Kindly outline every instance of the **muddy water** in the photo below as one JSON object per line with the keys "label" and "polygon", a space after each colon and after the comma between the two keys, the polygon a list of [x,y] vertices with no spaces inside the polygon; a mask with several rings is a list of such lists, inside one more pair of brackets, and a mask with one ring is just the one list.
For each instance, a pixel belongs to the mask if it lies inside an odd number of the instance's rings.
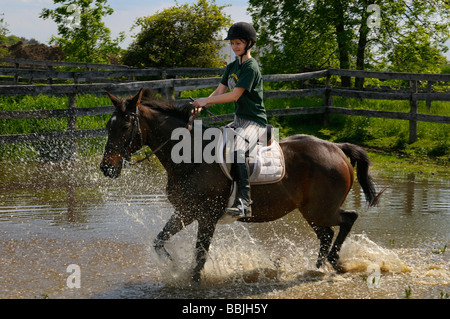
{"label": "muddy water", "polygon": [[[99,157],[71,163],[0,163],[0,298],[360,298],[444,298],[450,294],[450,252],[447,248],[450,242],[450,176],[417,176],[391,172],[373,172],[379,187],[390,186],[385,193],[380,207],[367,209],[359,187],[355,185],[345,204],[345,208],[358,210],[360,214],[351,234],[342,247],[341,258],[348,272],[340,276],[328,267],[317,271],[314,266],[318,249],[318,243],[314,234],[297,211],[275,222],[264,224],[232,224],[218,227],[205,268],[201,286],[192,287],[187,280],[193,261],[196,225],[191,225],[171,239],[167,247],[175,259],[171,262],[158,259],[151,246],[152,241],[168,219],[172,210],[164,195],[165,173],[157,163],[147,164],[125,171],[118,180],[106,179],[98,169]],[[76,265],[78,272],[68,265]]]}

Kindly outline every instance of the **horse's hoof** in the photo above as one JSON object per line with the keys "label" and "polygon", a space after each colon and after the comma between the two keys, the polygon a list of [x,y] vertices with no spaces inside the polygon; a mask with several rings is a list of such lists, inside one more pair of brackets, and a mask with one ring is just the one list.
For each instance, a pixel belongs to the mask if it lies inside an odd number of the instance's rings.
{"label": "horse's hoof", "polygon": [[316,268],[319,269],[323,266],[325,262],[325,258],[321,257],[323,258],[318,258],[318,259],[316,263]]}
{"label": "horse's hoof", "polygon": [[328,260],[332,266],[335,271],[339,274],[345,273],[346,272],[344,268],[339,260],[339,257],[335,258],[330,258],[329,256]]}
{"label": "horse's hoof", "polygon": [[333,267],[338,274],[342,274],[346,272],[345,268],[344,268],[340,262],[338,262],[337,265],[333,266]]}
{"label": "horse's hoof", "polygon": [[172,261],[172,257],[171,256],[167,251],[164,246],[164,242],[160,240],[155,240],[154,243],[154,248],[158,256],[163,259],[168,259]]}
{"label": "horse's hoof", "polygon": [[192,283],[196,285],[200,284],[200,281],[201,277],[200,273],[197,273],[197,272],[193,274],[192,279]]}

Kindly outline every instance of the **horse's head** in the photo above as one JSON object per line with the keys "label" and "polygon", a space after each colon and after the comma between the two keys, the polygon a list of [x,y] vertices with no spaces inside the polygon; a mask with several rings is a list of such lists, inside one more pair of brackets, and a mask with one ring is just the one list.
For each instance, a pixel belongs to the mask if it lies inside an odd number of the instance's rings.
{"label": "horse's head", "polygon": [[139,118],[139,106],[142,95],[142,89],[134,97],[126,99],[120,99],[106,92],[115,107],[114,111],[106,126],[108,135],[107,143],[105,147],[104,155],[100,165],[100,168],[107,177],[115,178],[119,176],[123,165],[124,161],[129,161],[132,153],[138,151],[142,146],[142,136],[140,131]]}

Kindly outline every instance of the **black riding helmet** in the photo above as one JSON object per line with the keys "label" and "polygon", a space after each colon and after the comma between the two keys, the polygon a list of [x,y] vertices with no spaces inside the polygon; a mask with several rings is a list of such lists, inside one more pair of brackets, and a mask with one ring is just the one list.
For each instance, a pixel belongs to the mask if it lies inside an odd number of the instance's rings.
{"label": "black riding helmet", "polygon": [[249,49],[256,43],[257,39],[256,31],[252,25],[246,22],[239,22],[234,24],[229,28],[228,34],[225,40],[228,40],[243,39],[247,41],[246,51],[245,49],[244,55],[246,54],[248,49]]}

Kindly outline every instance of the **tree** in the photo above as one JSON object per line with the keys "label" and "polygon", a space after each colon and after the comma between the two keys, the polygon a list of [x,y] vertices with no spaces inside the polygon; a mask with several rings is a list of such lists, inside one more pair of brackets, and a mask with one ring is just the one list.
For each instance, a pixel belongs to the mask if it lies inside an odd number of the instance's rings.
{"label": "tree", "polygon": [[390,69],[392,70],[402,72],[431,73],[439,73],[441,66],[446,65],[446,58],[440,53],[442,52],[430,38],[430,35],[424,32],[416,31],[401,39],[394,45],[392,50],[389,53],[387,57],[390,62],[391,60]]}
{"label": "tree", "polygon": [[219,39],[222,30],[230,25],[230,19],[221,10],[226,6],[217,6],[214,1],[210,3],[206,0],[198,0],[197,3],[172,6],[151,16],[138,18],[133,28],[141,27],[141,31],[134,35],[135,39],[124,55],[123,60],[124,64],[140,67],[220,67],[224,65],[218,55],[221,45]]}
{"label": "tree", "polygon": [[58,45],[64,52],[68,61],[99,63],[109,63],[108,55],[118,54],[121,50],[119,44],[123,41],[126,36],[122,32],[117,39],[111,39],[111,32],[101,20],[104,16],[113,14],[113,9],[107,4],[107,0],[53,0],[55,4],[61,5],[55,9],[50,9],[44,8],[41,13],[40,17],[44,19],[52,18],[58,26],[58,36],[52,36],[49,43]]}
{"label": "tree", "polygon": [[334,53],[337,49],[336,41],[332,41],[334,32],[325,15],[319,12],[319,7],[313,5],[312,1],[298,0],[265,1],[261,0],[250,0],[248,9],[252,17],[254,26],[258,34],[258,47],[262,49],[260,60],[265,73],[294,73],[305,68],[317,69],[329,66],[338,67],[339,63]]}
{"label": "tree", "polygon": [[[2,44],[6,42],[8,37],[7,38],[7,34],[9,33],[8,25],[5,21],[3,17],[4,15],[2,12],[0,15],[0,44]],[[3,57],[7,55],[7,50],[3,48],[0,48],[0,57]]]}
{"label": "tree", "polygon": [[0,15],[0,43],[3,43],[3,41],[6,36],[9,32],[8,25],[4,19],[4,15],[2,12]]}
{"label": "tree", "polygon": [[[259,45],[265,48],[265,57],[260,59],[264,70],[276,68],[278,72],[295,72],[304,67],[311,68],[338,67],[342,68],[404,70],[406,65],[415,65],[424,72],[430,70],[427,65],[442,62],[442,54],[447,48],[443,45],[450,36],[450,4],[445,0],[415,0],[407,1],[385,0],[359,0],[355,1],[345,0],[322,1],[318,0],[281,0],[275,1],[249,0],[249,10],[256,28],[260,36]],[[373,26],[369,21],[374,15],[379,18],[379,26]],[[405,55],[406,51],[412,49],[417,52],[413,55]],[[342,78],[343,85],[350,85],[350,79]],[[375,4],[376,12],[367,9]],[[416,50],[417,46],[421,47],[420,52]],[[398,58],[401,53],[402,59]]]}
{"label": "tree", "polygon": [[442,54],[446,52],[449,48],[444,44],[450,38],[450,3],[445,0],[437,0],[433,1],[425,0],[415,0],[413,1],[405,1],[389,3],[385,1],[380,5],[382,14],[382,22],[381,26],[373,40],[380,52],[377,62],[385,69],[392,71],[409,72],[425,72],[438,73],[442,65],[446,63],[446,58]]}

